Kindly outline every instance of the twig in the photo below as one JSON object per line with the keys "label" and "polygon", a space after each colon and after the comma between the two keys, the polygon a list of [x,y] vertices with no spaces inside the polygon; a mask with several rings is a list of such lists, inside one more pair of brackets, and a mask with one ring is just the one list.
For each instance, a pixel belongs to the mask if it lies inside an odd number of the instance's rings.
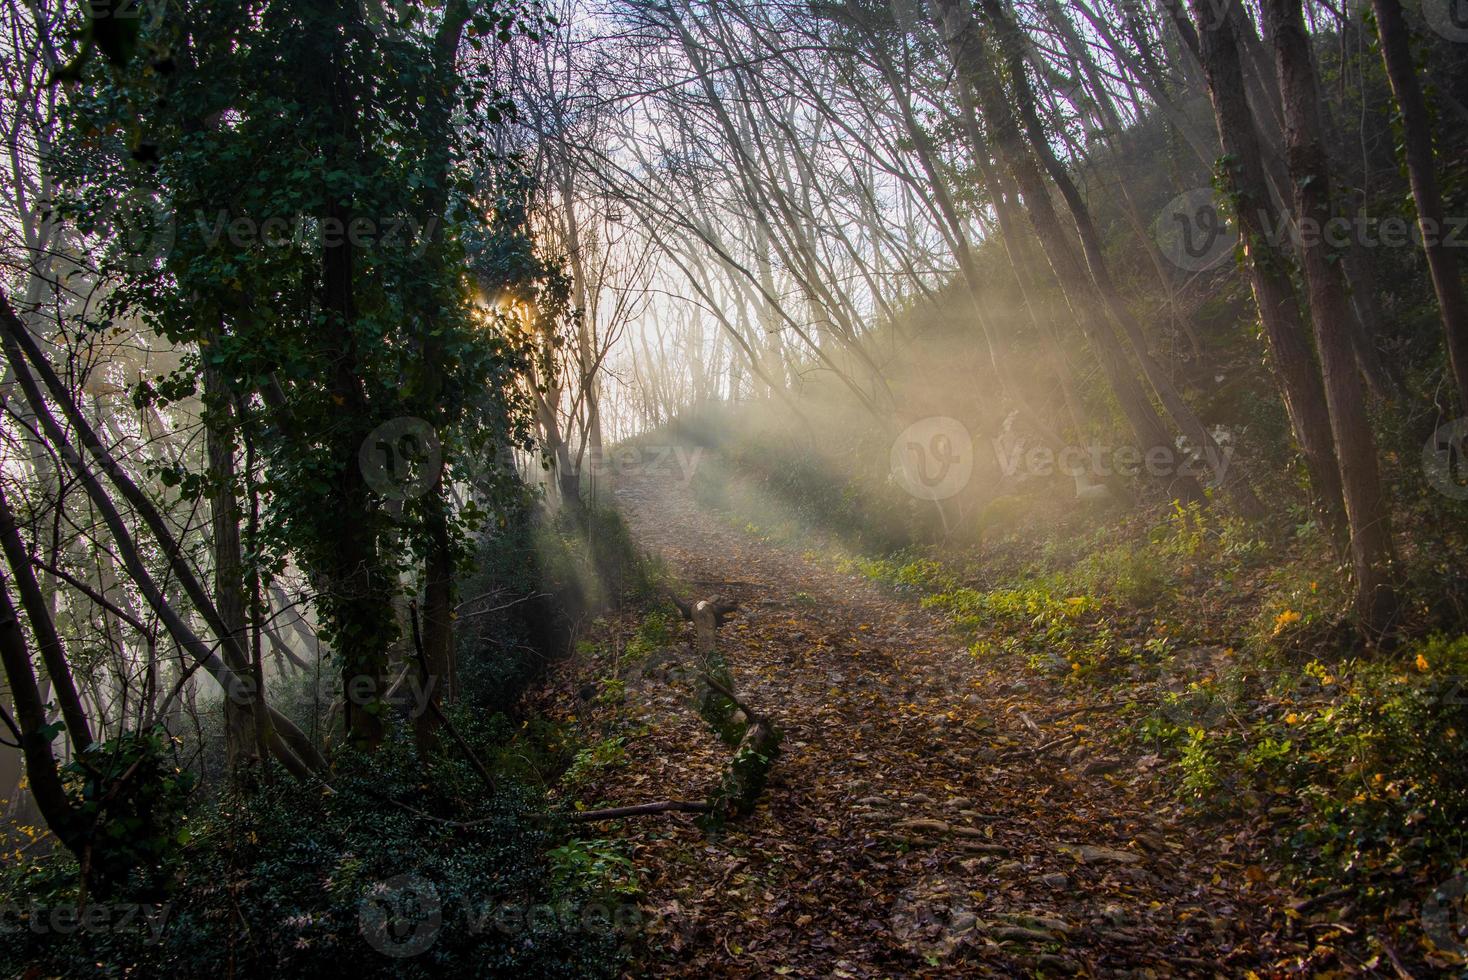
{"label": "twig", "polygon": [[1415,980],[1413,974],[1409,972],[1390,943],[1383,938],[1377,936],[1377,940],[1388,957],[1397,975],[1400,980]]}
{"label": "twig", "polygon": [[[430,696],[427,704],[456,742],[478,774],[492,792],[497,791],[497,786],[492,775],[444,713],[434,698]],[[419,629],[417,603],[414,599],[409,605],[412,638],[416,655],[422,671],[425,685],[432,685],[433,679],[426,660]]]}
{"label": "twig", "polygon": [[744,703],[730,690],[705,670],[702,674],[702,680],[713,690],[723,696],[745,713],[752,722],[763,720],[763,716]]}
{"label": "twig", "polygon": [[1027,756],[1036,757],[1053,748],[1075,739],[1074,733],[1065,735],[1029,749],[1017,749],[1000,756],[1001,761]]}
{"label": "twig", "polygon": [[550,595],[550,593],[541,592],[526,595],[507,603],[486,609],[476,610],[472,612],[463,614],[456,614],[455,619],[462,621],[504,610],[524,602]]}
{"label": "twig", "polygon": [[24,737],[21,731],[3,704],[0,704],[0,718],[9,729],[14,736],[16,740],[14,744],[0,740],[0,743],[13,748],[21,748],[24,741]]}
{"label": "twig", "polygon": [[653,803],[565,814],[561,815],[570,822],[575,823],[591,822],[633,816],[656,814],[666,812],[682,812],[703,813],[712,812],[712,807],[709,803],[671,800]]}
{"label": "twig", "polygon": [[1304,914],[1337,899],[1349,897],[1354,894],[1354,890],[1349,888],[1338,888],[1320,894],[1293,904],[1290,908],[1297,913]]}

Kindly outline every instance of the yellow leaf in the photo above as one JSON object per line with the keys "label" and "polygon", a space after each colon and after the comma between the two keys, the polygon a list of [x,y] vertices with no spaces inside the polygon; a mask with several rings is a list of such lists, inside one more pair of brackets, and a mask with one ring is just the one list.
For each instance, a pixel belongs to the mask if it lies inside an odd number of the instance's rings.
{"label": "yellow leaf", "polygon": [[1302,618],[1302,613],[1287,609],[1278,614],[1276,618],[1273,632],[1276,636],[1283,631],[1288,625],[1299,622]]}
{"label": "yellow leaf", "polygon": [[1423,654],[1419,653],[1416,657],[1415,663],[1418,670],[1422,672],[1428,671],[1429,667],[1429,663]]}

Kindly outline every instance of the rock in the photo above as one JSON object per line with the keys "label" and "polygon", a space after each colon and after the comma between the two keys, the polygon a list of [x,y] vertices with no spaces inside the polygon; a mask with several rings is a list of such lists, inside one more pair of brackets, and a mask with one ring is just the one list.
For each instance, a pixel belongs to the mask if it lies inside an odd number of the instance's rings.
{"label": "rock", "polygon": [[1071,931],[1070,925],[1063,920],[1047,916],[1020,914],[1000,914],[997,918],[1010,924],[1035,929],[1039,929],[1054,933],[1067,934]]}
{"label": "rock", "polygon": [[1002,855],[1008,855],[1011,851],[1007,846],[970,840],[962,840],[958,842],[960,848],[965,851],[971,853]]}
{"label": "rock", "polygon": [[1052,872],[1041,875],[1041,881],[1047,886],[1053,889],[1063,889],[1067,887],[1069,883],[1069,879],[1067,875],[1057,872]]}
{"label": "rock", "polygon": [[953,826],[948,829],[952,834],[964,837],[982,838],[988,836],[984,830],[974,827]]}
{"label": "rock", "polygon": [[947,833],[950,825],[942,821],[927,819],[909,819],[899,821],[894,824],[894,828],[910,830],[926,833]]}
{"label": "rock", "polygon": [[891,801],[884,797],[876,796],[869,796],[856,800],[857,805],[872,806],[889,806]]}
{"label": "rock", "polygon": [[1048,931],[1027,928],[1020,926],[1002,926],[989,931],[989,935],[1001,941],[1007,941],[1031,943],[1045,943],[1054,942],[1056,937]]}
{"label": "rock", "polygon": [[955,911],[950,919],[949,928],[951,932],[956,933],[965,932],[974,928],[977,922],[976,916],[970,912],[966,911]]}
{"label": "rock", "polygon": [[1081,772],[1085,775],[1094,775],[1114,772],[1122,768],[1122,760],[1111,758],[1102,758],[1090,761],[1082,767]]}
{"label": "rock", "polygon": [[1131,864],[1138,863],[1143,859],[1139,856],[1129,852],[1089,845],[1058,845],[1056,850],[1071,854],[1084,864],[1110,863]]}
{"label": "rock", "polygon": [[1035,958],[1036,965],[1051,971],[1069,974],[1075,974],[1081,972],[1081,967],[1075,960],[1062,955],[1050,953],[1044,953]]}

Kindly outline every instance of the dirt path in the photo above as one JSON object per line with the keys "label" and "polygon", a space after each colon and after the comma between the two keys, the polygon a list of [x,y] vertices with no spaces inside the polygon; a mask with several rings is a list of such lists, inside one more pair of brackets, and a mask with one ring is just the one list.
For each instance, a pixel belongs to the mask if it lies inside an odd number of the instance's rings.
{"label": "dirt path", "polygon": [[[1261,909],[1260,871],[1248,837],[1187,823],[1157,780],[1154,760],[1096,746],[1071,758],[1035,751],[1067,733],[1087,742],[1086,715],[1036,677],[987,668],[912,598],[893,595],[805,554],[777,547],[700,510],[674,479],[624,484],[617,498],[642,546],[661,554],[692,595],[724,594],[741,602],[742,613],[719,637],[741,693],[776,717],[788,734],[763,806],[751,817],[712,839],[679,814],[602,829],[631,839],[649,906],[664,915],[653,944],[663,951],[648,967],[666,975],[731,976],[1093,975],[1108,976],[1238,975],[1278,955],[1271,930],[1281,919]],[[702,797],[729,755],[673,687],[645,682],[633,685],[644,728],[628,742],[629,763],[601,787],[602,798],[625,802]]]}

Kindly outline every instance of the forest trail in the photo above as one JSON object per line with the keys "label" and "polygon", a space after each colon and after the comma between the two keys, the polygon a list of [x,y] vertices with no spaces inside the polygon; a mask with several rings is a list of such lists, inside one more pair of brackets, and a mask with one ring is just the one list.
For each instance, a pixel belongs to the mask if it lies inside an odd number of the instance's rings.
{"label": "forest trail", "polygon": [[[836,569],[830,559],[776,545],[699,508],[678,479],[625,480],[615,496],[641,546],[664,557],[686,597],[734,597],[742,610],[719,633],[739,694],[785,728],[785,744],[758,812],[711,838],[684,816],[655,817],[622,825],[643,878],[643,906],[656,912],[654,972],[694,976],[1126,975],[1236,975],[1308,946],[1308,936],[1289,936],[1283,896],[1266,884],[1251,837],[1238,827],[1191,824],[1155,776],[1156,760],[1103,749],[1051,752],[1044,747],[1069,734],[1084,744],[1097,706],[1066,699],[1044,678],[988,669],[914,597],[898,595]],[[673,684],[633,680],[627,696],[645,727],[627,741],[628,764],[601,787],[601,798],[627,803],[702,798],[729,755]]]}

